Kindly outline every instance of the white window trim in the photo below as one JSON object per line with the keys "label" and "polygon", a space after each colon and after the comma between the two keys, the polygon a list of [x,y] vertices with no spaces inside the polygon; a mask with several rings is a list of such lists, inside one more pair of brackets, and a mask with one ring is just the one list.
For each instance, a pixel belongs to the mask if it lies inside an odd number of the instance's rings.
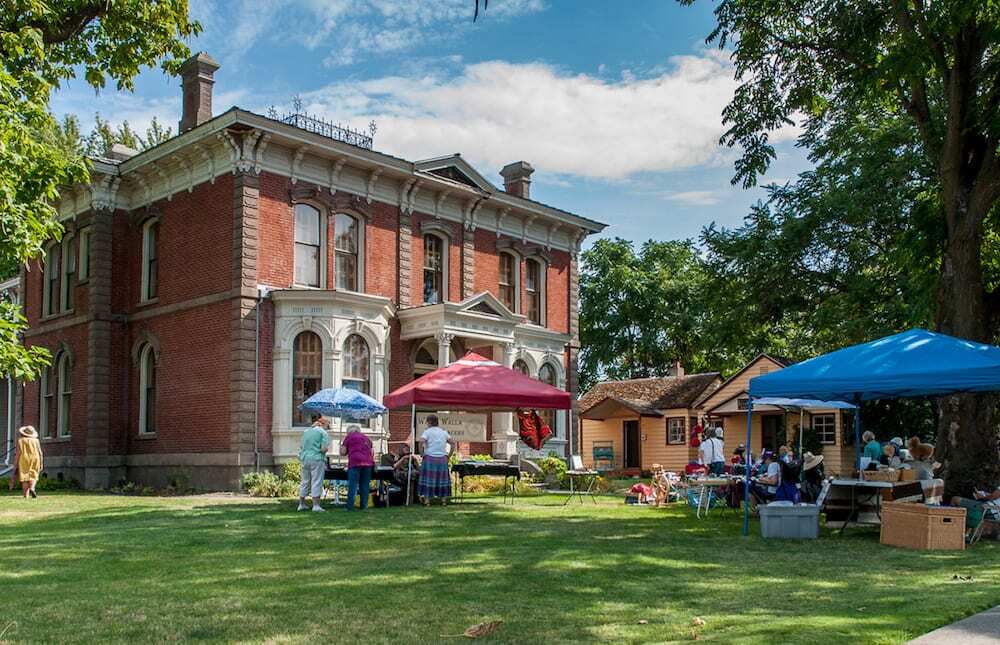
{"label": "white window trim", "polygon": [[43,369],[39,383],[39,434],[42,439],[52,438],[49,432],[49,403],[47,399],[46,393],[51,391],[53,375],[53,368],[50,366]]}
{"label": "white window trim", "polygon": [[[425,231],[421,237],[421,244],[425,245],[424,238],[428,236],[436,237],[442,241],[442,287],[438,305],[449,301],[450,263],[450,238],[446,235],[437,231]],[[426,258],[423,257],[420,269],[421,283],[421,292],[423,292],[423,275]],[[421,293],[421,300],[423,300],[423,293]]]}
{"label": "white window trim", "polygon": [[[348,341],[352,336],[356,336],[364,342],[368,357],[368,363],[367,396],[374,396],[375,390],[374,378],[376,369],[373,350],[369,341],[365,336],[359,333],[354,332],[346,335],[341,345],[340,385],[344,388],[344,383],[348,381],[357,382],[362,382],[361,379],[348,378],[346,375],[346,368],[348,364],[347,357],[347,347]],[[363,428],[367,429],[371,427],[371,420],[346,421],[346,419],[342,421],[342,429],[346,428],[346,424],[356,424]]]}
{"label": "white window trim", "polygon": [[89,280],[89,268],[91,233],[90,226],[80,230],[78,236],[78,245],[77,278],[78,282]]}
{"label": "white window trim", "polygon": [[[68,234],[63,238],[61,247],[60,270],[60,284],[59,305],[60,311],[65,312],[72,311],[69,301],[71,290],[75,288],[76,280],[70,280],[68,270],[70,260],[76,261],[72,244],[75,238],[74,234]],[[78,266],[74,266],[74,273],[78,270]]]}
{"label": "white window trim", "polygon": [[142,348],[139,357],[139,410],[138,429],[140,435],[152,435],[156,434],[156,427],[151,432],[146,425],[146,412],[148,403],[147,394],[148,379],[147,372],[147,362],[152,361],[154,370],[156,369],[155,360],[155,354],[152,344],[148,343]]}
{"label": "white window trim", "polygon": [[[498,253],[498,264],[500,255],[507,255],[513,260],[513,282],[512,286],[514,291],[514,306],[512,313],[518,314],[521,310],[521,259],[514,251],[508,250],[503,250]],[[498,282],[498,292],[499,290],[499,280]]]}
{"label": "white window trim", "polygon": [[[43,254],[44,267],[43,270],[43,289],[42,312],[42,317],[51,316],[59,313],[58,307],[54,311],[51,306],[51,280],[52,274],[55,268],[49,260],[50,255],[57,244],[55,241],[45,247]],[[59,256],[61,257],[61,250]]]}
{"label": "white window trim", "polygon": [[[810,424],[812,431],[816,433],[817,437],[822,445],[835,445],[837,436],[837,421],[835,413],[825,413],[813,415]],[[821,417],[828,417],[832,418],[833,440],[831,441],[824,441],[820,436],[820,434],[816,426],[816,420]]]}
{"label": "white window trim", "polygon": [[56,374],[56,382],[58,390],[55,394],[56,398],[56,438],[69,438],[71,434],[69,426],[71,417],[71,409],[67,409],[64,400],[65,395],[70,395],[70,408],[72,401],[72,389],[66,391],[66,381],[69,380],[72,384],[72,363],[67,352],[63,352],[57,361]]}
{"label": "white window trim", "polygon": [[[527,275],[527,262],[537,262],[539,269],[539,286],[538,290],[539,296],[539,322],[535,323],[529,320],[529,324],[536,324],[542,327],[547,327],[547,280],[548,264],[543,258],[535,256],[530,256],[525,258],[525,278]],[[524,291],[527,292],[525,279],[524,286]]]}
{"label": "white window trim", "polygon": [[[152,302],[158,300],[158,295],[153,297],[149,297],[149,284],[148,241],[150,230],[153,226],[159,223],[159,217],[150,217],[143,225],[142,229],[141,254],[142,270],[140,296],[140,303]],[[163,231],[160,231],[156,240],[157,246],[157,262],[159,267],[160,261],[160,237]],[[158,276],[163,273],[158,270]],[[158,293],[159,291],[159,282],[158,284]]]}
{"label": "white window trim", "polygon": [[[328,209],[314,202],[305,200],[299,200],[292,203],[292,287],[300,289],[327,289],[327,265],[329,258],[328,238],[329,218],[329,213]],[[295,281],[295,247],[297,243],[295,236],[295,208],[298,204],[311,207],[317,210],[319,214],[319,230],[320,234],[319,245],[319,286],[303,284]]]}
{"label": "white window trim", "polygon": [[[334,238],[334,244],[333,248],[334,258],[334,269],[336,272],[336,215],[342,214],[354,219],[357,225],[358,235],[357,248],[357,289],[352,293],[365,293],[365,267],[366,245],[366,219],[356,214],[345,211],[339,211],[333,214]],[[321,284],[325,283],[321,274]],[[349,289],[343,291],[352,292]],[[336,286],[336,274],[335,277],[335,288]]]}

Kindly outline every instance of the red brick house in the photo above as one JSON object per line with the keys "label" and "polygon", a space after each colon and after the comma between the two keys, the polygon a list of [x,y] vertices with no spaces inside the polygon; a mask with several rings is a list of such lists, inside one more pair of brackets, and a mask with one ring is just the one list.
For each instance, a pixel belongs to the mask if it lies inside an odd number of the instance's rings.
{"label": "red brick house", "polygon": [[[66,188],[58,205],[66,235],[47,246],[44,259],[22,270],[19,287],[30,326],[24,342],[49,348],[55,360],[42,378],[19,389],[16,403],[24,422],[39,426],[50,476],[60,473],[100,488],[123,478],[159,486],[177,477],[200,487],[234,487],[241,473],[293,459],[303,422],[294,407],[319,387],[354,386],[377,397],[471,349],[575,393],[578,289],[577,258],[582,240],[605,225],[529,199],[531,165],[518,161],[503,168],[504,189],[498,189],[458,155],[412,162],[370,150],[370,139],[297,114],[280,119],[234,108],[213,117],[211,102],[215,61],[201,53],[182,68],[183,114],[177,137],[141,153],[116,149],[111,158],[94,160],[91,185]],[[367,428],[380,447],[408,436],[408,413],[394,413]],[[517,450],[508,414],[491,418],[492,443],[470,448],[505,455]],[[545,448],[563,452],[570,420],[561,412],[554,419],[559,437]]]}

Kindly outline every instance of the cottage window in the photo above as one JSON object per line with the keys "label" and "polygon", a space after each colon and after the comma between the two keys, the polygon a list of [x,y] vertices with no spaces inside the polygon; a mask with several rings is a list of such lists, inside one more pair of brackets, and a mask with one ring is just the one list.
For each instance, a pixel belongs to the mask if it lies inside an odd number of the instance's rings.
{"label": "cottage window", "polygon": [[79,233],[78,253],[79,257],[78,262],[78,280],[83,281],[89,279],[90,249],[90,244],[91,232],[90,228],[85,228]]}
{"label": "cottage window", "polygon": [[684,417],[676,417],[666,419],[666,443],[670,445],[686,443],[686,430]]}
{"label": "cottage window", "polygon": [[512,253],[502,252],[499,255],[499,296],[502,303],[512,312],[517,312],[517,307],[518,261]]}
{"label": "cottage window", "polygon": [[348,214],[337,213],[335,223],[335,266],[336,288],[340,290],[355,291],[362,291],[361,278],[361,264],[359,260],[359,254],[363,246],[361,239],[361,231],[362,227],[358,219]]}
{"label": "cottage window", "polygon": [[59,397],[57,405],[57,437],[70,437],[71,402],[72,392],[72,365],[68,352],[63,352],[57,362],[57,376],[59,392]]}
{"label": "cottage window", "polygon": [[156,430],[156,355],[152,344],[146,343],[139,352],[139,392],[140,396],[139,407],[139,434],[154,434]]}
{"label": "cottage window", "polygon": [[812,427],[817,437],[822,444],[835,444],[836,440],[836,422],[834,414],[817,414],[812,417]]}
{"label": "cottage window", "polygon": [[446,245],[444,239],[434,234],[424,234],[423,282],[423,299],[425,304],[437,304],[445,301],[447,296],[447,264]]}
{"label": "cottage window", "polygon": [[69,311],[73,309],[74,303],[74,291],[77,265],[75,252],[73,246],[74,238],[71,234],[64,238],[62,245],[62,252],[61,263],[62,267],[61,290],[60,299],[62,311]]}
{"label": "cottage window", "polygon": [[295,221],[294,244],[294,282],[298,285],[312,287],[321,287],[321,246],[322,242],[321,219],[319,210],[307,204],[296,204],[294,211]]}
{"label": "cottage window", "polygon": [[43,315],[53,315],[59,312],[59,298],[60,294],[59,287],[61,250],[59,244],[53,243],[47,248],[45,255],[45,261],[43,281]]}
{"label": "cottage window", "polygon": [[51,365],[42,370],[39,393],[40,391],[39,419],[40,433],[42,438],[50,438],[54,436],[54,425],[56,417],[55,410],[55,371]]}
{"label": "cottage window", "polygon": [[544,283],[543,284],[544,273],[541,262],[529,258],[525,263],[525,291],[526,301],[525,314],[530,322],[539,325],[544,325],[543,295]]}
{"label": "cottage window", "polygon": [[299,411],[299,406],[307,399],[320,390],[322,378],[322,343],[318,335],[309,331],[303,331],[296,336],[293,346],[293,376],[292,417],[294,426],[306,426],[310,424],[311,413]]}
{"label": "cottage window", "polygon": [[[552,365],[548,363],[544,363],[539,370],[538,375],[538,380],[550,386],[557,386],[557,378],[556,371]],[[539,415],[554,433],[556,432],[556,411],[551,409],[539,410]]]}
{"label": "cottage window", "polygon": [[142,271],[141,302],[150,301],[156,299],[158,295],[158,252],[159,222],[156,218],[148,220],[143,227],[142,252]]}

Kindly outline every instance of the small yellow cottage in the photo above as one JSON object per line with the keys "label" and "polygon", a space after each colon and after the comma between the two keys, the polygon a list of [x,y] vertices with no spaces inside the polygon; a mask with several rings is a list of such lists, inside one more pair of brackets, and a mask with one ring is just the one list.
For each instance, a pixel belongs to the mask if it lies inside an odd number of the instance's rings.
{"label": "small yellow cottage", "polygon": [[650,472],[652,464],[659,463],[669,470],[681,470],[696,454],[696,449],[690,447],[690,431],[698,421],[702,401],[723,381],[718,372],[684,375],[682,367],[675,366],[673,376],[598,383],[579,399],[581,452],[585,463],[591,467],[636,475],[643,471]]}
{"label": "small yellow cottage", "polygon": [[[731,454],[739,444],[746,442],[746,411],[748,399],[748,385],[751,378],[785,368],[789,362],[766,354],[761,354],[742,369],[729,378],[702,401],[699,412],[708,418],[708,425],[715,427],[721,425],[724,429],[724,438],[727,454]],[[852,412],[835,409],[812,409],[803,411],[803,424],[816,432],[823,447],[824,466],[828,475],[848,474],[854,460],[853,447],[843,445],[844,419],[849,419]],[[786,441],[796,447],[798,439],[794,430],[800,423],[799,410],[788,410],[774,406],[754,404],[752,418],[752,453],[758,455],[764,446],[773,450],[777,449],[777,436],[781,427],[786,428]]]}

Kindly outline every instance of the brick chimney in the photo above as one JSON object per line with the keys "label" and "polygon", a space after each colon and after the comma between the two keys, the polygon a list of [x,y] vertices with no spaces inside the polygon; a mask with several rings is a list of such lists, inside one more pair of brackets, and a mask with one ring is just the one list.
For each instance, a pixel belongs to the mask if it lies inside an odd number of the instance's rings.
{"label": "brick chimney", "polygon": [[504,179],[504,190],[509,194],[528,199],[530,198],[530,176],[534,171],[533,167],[526,161],[518,161],[507,165],[499,172]]}
{"label": "brick chimney", "polygon": [[219,69],[219,64],[205,52],[200,52],[183,63],[180,69],[180,73],[182,80],[182,117],[178,126],[178,132],[183,133],[211,119],[212,115],[212,88],[214,84],[214,72]]}

